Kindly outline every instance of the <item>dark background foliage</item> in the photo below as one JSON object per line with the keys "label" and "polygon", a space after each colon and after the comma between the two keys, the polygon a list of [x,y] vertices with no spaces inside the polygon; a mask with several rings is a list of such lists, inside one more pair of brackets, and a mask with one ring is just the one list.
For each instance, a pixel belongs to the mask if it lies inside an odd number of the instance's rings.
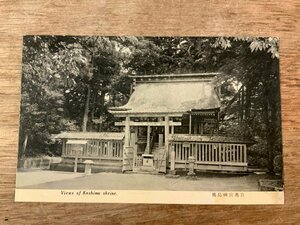
{"label": "dark background foliage", "polygon": [[20,127],[19,150],[19,157],[46,155],[60,155],[59,145],[52,140],[52,135],[64,131],[119,131],[113,124],[113,117],[107,111],[108,106],[118,106],[127,102],[131,91],[131,81],[128,75],[137,74],[141,75],[148,74],[209,72],[223,72],[218,78],[217,86],[221,89],[221,110],[220,133],[226,135],[255,140],[256,144],[249,149],[249,164],[261,167],[267,167],[270,171],[274,171],[274,161],[276,170],[281,170],[280,162],[282,149],[281,136],[281,121],[279,75],[279,44],[277,38],[223,37],[93,37],[47,36],[24,36],[23,52],[22,95]]}

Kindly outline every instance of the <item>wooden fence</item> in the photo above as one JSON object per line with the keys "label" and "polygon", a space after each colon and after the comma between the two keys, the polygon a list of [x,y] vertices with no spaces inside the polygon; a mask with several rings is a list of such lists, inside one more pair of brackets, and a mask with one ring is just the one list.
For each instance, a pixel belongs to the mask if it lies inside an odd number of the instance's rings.
{"label": "wooden fence", "polygon": [[194,156],[196,164],[205,164],[228,165],[245,165],[247,162],[247,153],[246,144],[218,143],[212,143],[178,142],[173,142],[169,145],[171,145],[171,150],[175,151],[175,168],[177,163],[187,163],[190,156]]}
{"label": "wooden fence", "polygon": [[[122,159],[123,155],[123,142],[121,141],[106,141],[94,140],[90,140],[86,143],[88,144],[83,145],[83,151],[79,151],[78,157],[83,158],[93,158],[97,159],[102,158]],[[72,144],[67,144],[66,141],[63,141],[63,149],[62,156],[65,157],[75,157],[76,153],[76,151],[74,148]]]}

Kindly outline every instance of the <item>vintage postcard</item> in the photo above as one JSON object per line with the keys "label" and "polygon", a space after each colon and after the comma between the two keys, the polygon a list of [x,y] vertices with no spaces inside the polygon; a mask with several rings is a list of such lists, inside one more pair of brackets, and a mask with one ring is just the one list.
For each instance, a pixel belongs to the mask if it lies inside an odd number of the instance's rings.
{"label": "vintage postcard", "polygon": [[23,41],[23,55],[19,147],[15,200],[19,202],[159,203],[164,204],[284,204],[284,199],[279,62],[279,39],[275,37],[161,37],[105,36],[24,36]]}

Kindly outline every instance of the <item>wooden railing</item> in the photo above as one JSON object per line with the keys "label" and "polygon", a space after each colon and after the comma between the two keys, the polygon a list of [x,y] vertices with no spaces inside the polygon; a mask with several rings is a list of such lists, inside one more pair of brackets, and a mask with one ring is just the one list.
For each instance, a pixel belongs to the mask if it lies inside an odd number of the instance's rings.
{"label": "wooden railing", "polygon": [[[85,158],[118,158],[122,159],[123,155],[123,142],[121,141],[105,141],[89,140],[86,145],[83,145],[83,151],[79,151],[78,157]],[[72,144],[67,144],[64,141],[63,146],[63,152],[62,156],[65,157],[75,157],[76,153],[76,152],[75,148],[74,150]]]}
{"label": "wooden railing", "polygon": [[205,143],[183,142],[173,142],[169,145],[171,146],[171,150],[175,151],[175,163],[184,163],[188,162],[190,156],[194,156],[195,162],[200,163],[212,164],[227,165],[242,164],[247,163],[247,159],[246,144],[218,143]]}
{"label": "wooden railing", "polygon": [[135,157],[134,158],[134,166],[137,167],[141,167],[142,165],[142,159],[143,161],[142,156],[137,156]]}
{"label": "wooden railing", "polygon": [[121,142],[112,142],[112,149],[111,154],[112,152],[111,156],[113,157],[122,158],[123,156],[123,143]]}

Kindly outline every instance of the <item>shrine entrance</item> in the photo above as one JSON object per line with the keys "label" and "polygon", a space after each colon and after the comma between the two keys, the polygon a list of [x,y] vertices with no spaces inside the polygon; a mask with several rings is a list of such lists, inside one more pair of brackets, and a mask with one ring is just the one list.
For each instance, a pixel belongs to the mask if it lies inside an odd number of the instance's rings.
{"label": "shrine entrance", "polygon": [[137,127],[135,132],[136,138],[136,153],[134,156],[134,162],[133,171],[156,172],[166,172],[167,151],[168,151],[165,145],[165,136],[164,127],[160,126],[149,126],[145,127]]}
{"label": "shrine entrance", "polygon": [[161,172],[166,173],[167,164],[168,160],[169,141],[168,141],[170,132],[174,132],[174,126],[180,126],[181,122],[174,122],[172,117],[170,120],[169,116],[163,115],[151,115],[147,115],[131,117],[127,116],[126,119],[121,122],[116,122],[115,125],[122,126],[126,127],[124,130],[125,132],[123,170],[124,171],[130,170],[138,172]]}

